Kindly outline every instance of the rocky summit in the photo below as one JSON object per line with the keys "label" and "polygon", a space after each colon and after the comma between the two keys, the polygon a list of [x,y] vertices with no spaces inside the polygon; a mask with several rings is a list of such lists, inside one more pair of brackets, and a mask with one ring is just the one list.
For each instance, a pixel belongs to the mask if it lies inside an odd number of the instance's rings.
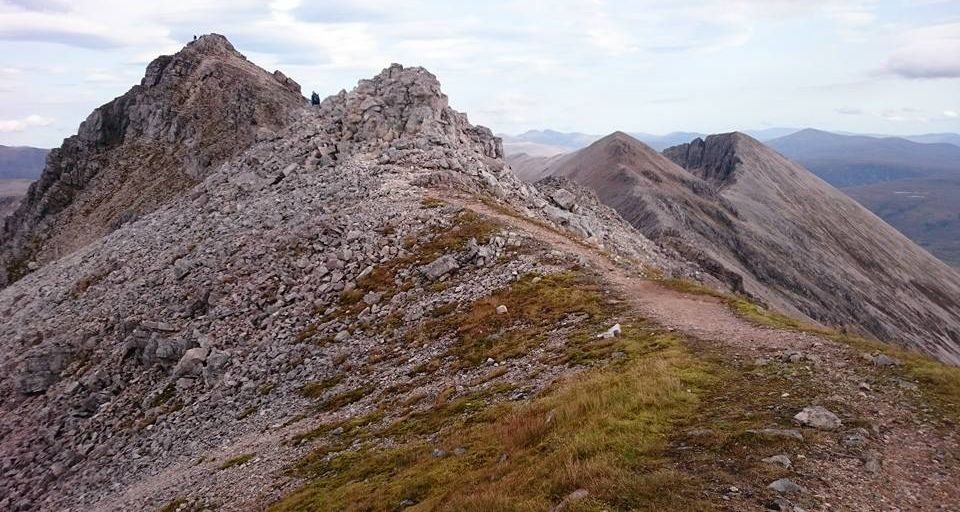
{"label": "rocky summit", "polygon": [[[682,208],[698,208],[711,224],[758,222],[733,193],[752,181],[749,152],[673,150],[685,168],[619,134],[563,161],[577,169],[527,184],[504,162],[501,140],[450,107],[437,78],[425,69],[395,65],[311,106],[288,77],[256,68],[219,35],[207,35],[150,64],[140,86],[95,111],[48,161],[47,169],[3,229],[4,288],[0,289],[0,510],[594,510],[776,510],[928,508],[958,500],[958,370],[921,354],[806,323],[815,314],[785,299],[785,316],[758,303],[757,287],[762,278],[723,265],[732,245],[693,246]],[[917,333],[938,315],[929,305],[940,288],[927,284],[899,332]],[[601,175],[637,195],[617,199],[596,184]],[[957,354],[955,343],[931,330],[939,355]],[[670,197],[640,191],[638,178],[673,191]],[[863,305],[862,297],[836,285],[837,300]],[[746,251],[753,237],[730,242]]]}
{"label": "rocky summit", "polygon": [[295,118],[295,113],[306,104],[297,84],[278,71],[270,74],[245,59],[223,36],[213,34],[197,39],[175,55],[159,57],[149,64],[142,82],[123,95],[95,110],[81,125],[78,132],[50,154],[42,177],[29,189],[22,208],[4,222],[0,262],[0,287],[10,283],[30,270],[69,253],[125,223],[150,212],[201,181],[208,172],[257,141],[269,138]]}

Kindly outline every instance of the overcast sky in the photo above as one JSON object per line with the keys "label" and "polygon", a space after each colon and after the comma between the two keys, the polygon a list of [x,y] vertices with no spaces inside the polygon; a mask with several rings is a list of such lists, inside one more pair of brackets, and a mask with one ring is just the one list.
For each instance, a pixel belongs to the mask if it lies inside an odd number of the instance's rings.
{"label": "overcast sky", "polygon": [[439,77],[454,107],[499,133],[515,133],[535,127],[603,134],[617,129],[661,133],[678,130],[712,132],[782,126],[897,134],[960,131],[960,0],[755,0],[653,1],[579,0],[507,1],[328,1],[166,0],[150,2],[95,0],[0,0],[0,144],[58,146],[94,108],[123,93],[141,78],[147,63],[157,55],[174,53],[196,34],[215,32],[225,34],[244,55],[268,70],[280,69],[300,83],[306,94],[315,89],[323,96],[348,88],[393,62],[425,66]]}

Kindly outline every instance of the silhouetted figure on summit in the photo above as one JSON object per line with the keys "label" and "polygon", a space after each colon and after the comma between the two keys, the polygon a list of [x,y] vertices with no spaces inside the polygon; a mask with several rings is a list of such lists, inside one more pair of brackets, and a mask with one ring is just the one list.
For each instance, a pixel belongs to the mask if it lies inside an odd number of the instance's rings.
{"label": "silhouetted figure on summit", "polygon": [[320,98],[317,92],[313,91],[311,97],[311,105],[319,105],[320,103]]}

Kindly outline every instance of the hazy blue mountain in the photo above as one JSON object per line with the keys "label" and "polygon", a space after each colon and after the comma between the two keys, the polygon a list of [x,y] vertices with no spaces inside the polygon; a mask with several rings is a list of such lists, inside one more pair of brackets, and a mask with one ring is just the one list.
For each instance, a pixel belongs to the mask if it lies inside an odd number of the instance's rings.
{"label": "hazy blue mountain", "polygon": [[960,147],[949,144],[924,144],[897,137],[879,137],[856,135],[844,135],[813,129],[805,129],[793,134],[768,141],[769,146],[802,165],[835,186],[841,187],[865,185],[911,178],[955,175],[960,172]]}
{"label": "hazy blue mountain", "polygon": [[513,136],[508,135],[502,136],[504,142],[528,142],[553,146],[575,149],[586,146],[599,138],[598,136],[575,132],[563,132],[548,129],[544,130],[532,130]]}
{"label": "hazy blue mountain", "polygon": [[[809,129],[770,141],[768,145],[804,166],[825,180],[838,187],[907,236],[949,264],[960,267],[960,147],[945,143],[922,143],[901,138],[838,134]],[[925,135],[929,140],[945,140],[949,134]]]}
{"label": "hazy blue mountain", "polygon": [[6,146],[0,145],[0,179],[26,179],[35,180],[39,177],[44,167],[49,150],[40,148],[21,146]]}
{"label": "hazy blue mountain", "polygon": [[766,141],[777,138],[786,136],[797,132],[801,130],[800,128],[780,127],[771,127],[769,128],[751,130],[744,130],[745,133],[760,141]]}
{"label": "hazy blue mountain", "polygon": [[942,143],[951,144],[956,146],[960,146],[960,134],[954,133],[930,133],[932,134],[913,135],[903,137],[914,142],[925,143]]}

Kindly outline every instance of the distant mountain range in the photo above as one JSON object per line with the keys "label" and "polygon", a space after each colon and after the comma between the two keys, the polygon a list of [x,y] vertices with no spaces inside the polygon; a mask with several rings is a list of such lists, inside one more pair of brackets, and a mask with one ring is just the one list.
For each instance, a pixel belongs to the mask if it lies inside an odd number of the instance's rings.
{"label": "distant mountain range", "polygon": [[[836,133],[812,129],[770,128],[747,132],[751,136],[805,167],[835,187],[839,188],[920,245],[951,265],[960,266],[960,134],[944,133],[897,137]],[[504,139],[504,149],[511,158],[514,167],[528,173],[545,175],[544,162],[538,156],[552,156],[556,159],[561,154],[582,148],[593,136],[581,133],[571,134],[547,130],[529,132]],[[675,132],[667,135],[629,134],[659,151],[706,136],[695,132]],[[527,153],[530,157],[517,157],[517,153]]]}
{"label": "distant mountain range", "polygon": [[877,137],[857,135],[841,135],[814,129],[804,129],[793,134],[767,141],[767,145],[804,166],[835,186],[843,187],[864,185],[910,178],[951,175],[960,172],[960,146],[943,143],[920,143],[897,137]]}
{"label": "distant mountain range", "polygon": [[35,180],[39,177],[44,167],[49,150],[40,148],[19,146],[6,146],[0,145],[0,179],[28,179]]}

